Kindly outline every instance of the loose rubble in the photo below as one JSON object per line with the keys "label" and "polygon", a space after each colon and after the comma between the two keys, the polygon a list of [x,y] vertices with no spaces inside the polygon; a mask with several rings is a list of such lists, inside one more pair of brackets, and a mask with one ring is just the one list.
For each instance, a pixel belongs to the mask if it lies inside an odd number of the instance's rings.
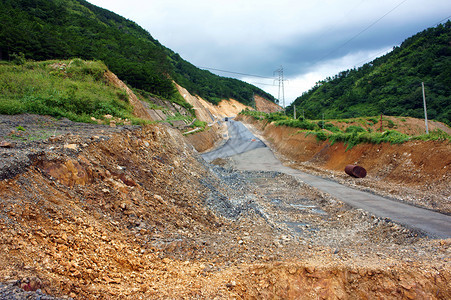
{"label": "loose rubble", "polygon": [[[22,297],[30,289],[40,297],[53,297],[81,299],[172,299],[193,298],[212,299],[249,298],[384,298],[388,299],[415,298],[450,299],[450,240],[433,240],[396,224],[350,207],[325,194],[298,182],[291,177],[275,172],[241,172],[231,169],[227,159],[208,164],[187,145],[179,132],[160,126],[148,126],[143,128],[72,124],[70,135],[63,132],[36,141],[19,139],[15,148],[1,148],[0,189],[0,274],[1,290],[9,297]],[[44,117],[22,116],[0,123],[0,132],[10,132],[12,127],[23,126],[27,133],[40,128],[18,120],[39,120]],[[59,128],[58,121],[49,120],[48,132]]]}

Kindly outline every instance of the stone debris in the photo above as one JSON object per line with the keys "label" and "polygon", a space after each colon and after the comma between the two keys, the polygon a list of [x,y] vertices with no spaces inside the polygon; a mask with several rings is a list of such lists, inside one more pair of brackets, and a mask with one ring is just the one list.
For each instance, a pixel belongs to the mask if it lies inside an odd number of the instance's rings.
{"label": "stone debris", "polygon": [[[307,294],[311,298],[429,298],[450,299],[450,240],[430,240],[419,233],[352,208],[285,175],[275,172],[241,172],[231,169],[227,159],[219,165],[209,165],[184,142],[181,133],[161,126],[111,128],[104,125],[81,125],[62,120],[62,129],[48,129],[59,140],[21,141],[16,148],[0,148],[0,283],[0,299],[50,299],[54,297],[81,299],[164,299],[299,298]],[[53,124],[53,120],[32,116],[15,116],[0,124],[0,132],[17,127],[17,122],[33,118]],[[75,150],[64,148],[65,144],[86,145]],[[22,293],[34,293],[33,298]]]}

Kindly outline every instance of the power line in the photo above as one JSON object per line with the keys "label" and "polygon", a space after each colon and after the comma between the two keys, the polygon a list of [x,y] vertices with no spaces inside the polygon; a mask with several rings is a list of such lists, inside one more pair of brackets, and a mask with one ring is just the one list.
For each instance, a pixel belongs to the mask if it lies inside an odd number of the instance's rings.
{"label": "power line", "polygon": [[[370,58],[364,60],[356,64],[357,65],[359,65],[370,62],[374,59],[378,57],[383,53],[388,53],[390,49],[389,49],[382,51],[375,55]],[[451,18],[451,16],[449,16],[441,20],[433,25],[431,26],[434,27]],[[393,48],[398,47],[402,44],[398,44],[396,45],[389,48]]]}
{"label": "power line", "polygon": [[433,26],[437,26],[437,25],[442,23],[442,22],[451,18],[451,16],[449,16],[445,18],[440,21]]}
{"label": "power line", "polygon": [[372,61],[376,58],[380,56],[381,54],[385,53],[389,53],[391,48],[392,49],[394,49],[392,48],[400,45],[396,45],[396,46],[391,47],[376,54],[371,57],[359,62],[354,65],[359,66],[361,65]]}
{"label": "power line", "polygon": [[274,82],[273,84],[262,83],[254,82],[249,82],[250,84],[259,85],[271,86],[275,86]]}
{"label": "power line", "polygon": [[273,77],[269,77],[257,75],[243,73],[231,71],[223,70],[208,67],[204,67],[196,66],[201,69],[212,70],[227,73],[240,75],[259,78],[272,79],[276,79]]}
{"label": "power line", "polygon": [[323,61],[321,60],[323,60],[339,49],[343,47],[359,36],[366,31],[376,24],[385,17],[396,9],[408,0],[404,0],[401,2],[392,9],[386,13],[381,17],[375,21],[358,33],[344,43],[327,54],[315,62]]}

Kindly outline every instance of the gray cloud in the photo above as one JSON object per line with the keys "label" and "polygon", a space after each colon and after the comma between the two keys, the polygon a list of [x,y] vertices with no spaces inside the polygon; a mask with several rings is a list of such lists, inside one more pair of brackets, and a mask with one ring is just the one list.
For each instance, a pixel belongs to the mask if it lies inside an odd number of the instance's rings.
{"label": "gray cloud", "polygon": [[[332,76],[331,72],[340,72],[340,67],[344,69],[351,68],[380,52],[399,44],[408,37],[436,23],[451,14],[451,7],[448,0],[406,0],[343,0],[307,1],[281,0],[277,1],[261,0],[195,0],[191,1],[171,0],[152,0],[148,1],[132,0],[87,0],[92,3],[111,10],[136,22],[147,30],[163,44],[179,54],[185,59],[198,66],[208,67],[264,76],[272,76],[274,70],[283,64],[286,77],[292,78],[292,82],[303,82],[302,86],[291,87],[293,91],[289,102],[308,88],[307,84],[313,84],[314,76]],[[359,33],[384,15],[382,19],[356,37]],[[242,77],[237,77],[249,81],[262,81]],[[271,87],[260,86],[269,92]],[[220,74],[233,78],[232,74]],[[391,10],[398,5],[396,9],[386,15]]]}

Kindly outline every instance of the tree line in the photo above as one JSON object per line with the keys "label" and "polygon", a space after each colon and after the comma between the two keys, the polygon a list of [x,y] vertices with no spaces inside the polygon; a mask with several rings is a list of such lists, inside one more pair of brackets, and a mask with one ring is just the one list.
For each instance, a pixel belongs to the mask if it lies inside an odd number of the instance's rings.
{"label": "tree line", "polygon": [[215,103],[224,98],[232,98],[249,105],[253,92],[273,101],[272,96],[254,86],[235,79],[225,78],[197,68],[169,49],[163,46],[145,30],[132,21],[82,0],[1,0],[0,5],[0,60],[10,60],[14,55],[23,54],[26,59],[37,60],[81,58],[87,60],[101,60],[125,82],[135,88],[144,90],[160,97],[178,102],[183,101],[178,94],[172,80],[209,101]]}

